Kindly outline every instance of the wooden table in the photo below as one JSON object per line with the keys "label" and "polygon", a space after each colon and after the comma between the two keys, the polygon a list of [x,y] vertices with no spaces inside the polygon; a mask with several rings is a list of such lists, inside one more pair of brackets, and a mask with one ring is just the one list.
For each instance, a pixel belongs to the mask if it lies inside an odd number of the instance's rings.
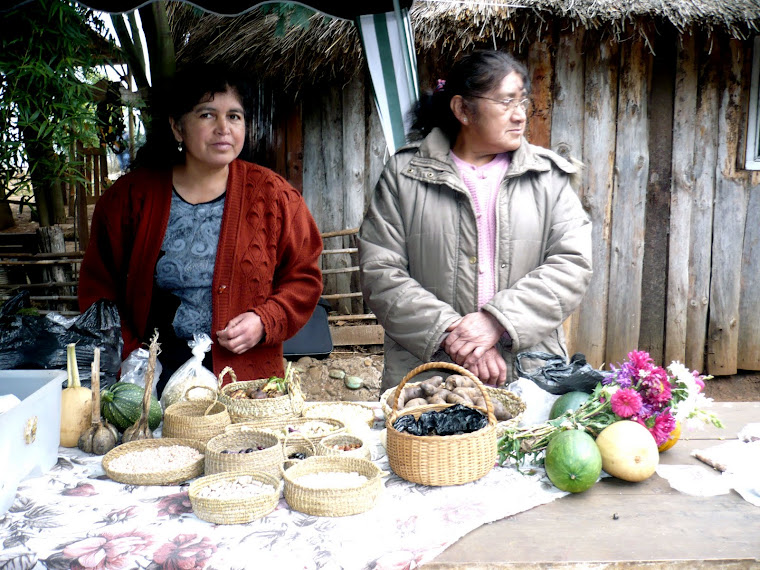
{"label": "wooden table", "polygon": [[[656,474],[644,482],[631,484],[608,476],[586,492],[572,495],[481,527],[465,536],[424,567],[429,570],[521,568],[708,568],[760,568],[760,508],[746,501],[733,490],[728,494],[710,497],[695,497],[672,489],[666,480]],[[725,425],[723,430],[710,426],[703,431],[690,431],[670,450],[661,454],[661,463],[671,465],[701,465],[708,470],[712,469],[689,454],[696,449],[704,449],[736,437],[737,432],[748,423],[760,422],[760,402],[716,403],[712,408]]]}

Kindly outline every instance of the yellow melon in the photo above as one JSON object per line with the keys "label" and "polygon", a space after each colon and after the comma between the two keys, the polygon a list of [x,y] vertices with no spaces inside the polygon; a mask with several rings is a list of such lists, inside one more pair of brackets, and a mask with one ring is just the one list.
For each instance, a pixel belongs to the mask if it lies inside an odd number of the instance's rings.
{"label": "yellow melon", "polygon": [[656,442],[651,434],[645,427],[638,423],[630,420],[622,420],[612,424],[600,432],[596,440],[602,457],[602,467],[604,471],[613,476],[627,481],[636,482],[645,480],[654,473],[659,462],[659,454]]}

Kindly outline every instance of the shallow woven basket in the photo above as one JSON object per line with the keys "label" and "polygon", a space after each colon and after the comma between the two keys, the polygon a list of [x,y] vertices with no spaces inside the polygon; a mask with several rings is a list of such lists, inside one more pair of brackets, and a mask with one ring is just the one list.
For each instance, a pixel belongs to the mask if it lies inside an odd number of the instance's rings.
{"label": "shallow woven basket", "polygon": [[[315,445],[323,438],[327,436],[346,432],[346,427],[341,421],[331,418],[316,417],[312,418],[288,418],[278,417],[232,424],[225,428],[225,433],[235,433],[253,430],[260,430],[269,432],[284,440],[286,436],[292,442],[300,440],[305,440],[310,442]],[[327,424],[333,428],[330,432],[322,434],[305,435],[299,432],[293,432],[285,433],[286,426],[293,426],[297,428],[311,422],[320,422]]]}
{"label": "shallow woven basket", "polygon": [[203,454],[205,450],[205,445],[197,440],[176,438],[160,438],[137,440],[119,445],[105,455],[102,460],[103,469],[108,477],[117,482],[134,485],[174,485],[199,476],[203,474],[204,464],[204,455],[192,463],[178,467],[167,469],[166,463],[159,463],[150,466],[152,471],[139,473],[127,472],[115,469],[111,466],[114,460],[129,453],[162,447],[179,446],[192,447]]}
{"label": "shallow woven basket", "polygon": [[[351,457],[325,456],[314,456],[301,461],[284,472],[284,495],[288,504],[292,509],[315,516],[346,516],[365,512],[375,505],[382,489],[382,477],[388,475],[369,460]],[[298,479],[307,474],[324,472],[355,472],[367,477],[367,481],[354,487],[328,488],[311,488],[299,484]]]}
{"label": "shallow woven basket", "polygon": [[[507,420],[497,421],[496,432],[499,434],[503,433],[507,427],[516,426],[525,410],[526,406],[522,399],[516,394],[504,388],[499,388],[483,384],[482,388],[486,391],[492,402],[497,399],[513,417]],[[380,400],[381,408],[386,418],[390,417],[391,409],[389,404],[390,398],[396,390],[396,386],[387,390],[381,395]],[[407,383],[407,386],[413,386],[418,383]]]}
{"label": "shallow woven basket", "polygon": [[231,420],[225,405],[215,400],[190,400],[186,401],[180,401],[168,406],[164,413],[162,433],[163,437],[171,437],[193,439],[206,443],[213,437],[224,432],[224,428],[230,424]]}
{"label": "shallow woven basket", "polygon": [[311,457],[317,455],[317,452],[315,444],[308,440],[301,438],[294,440],[287,436],[283,439],[283,452],[284,458],[283,469],[288,469],[304,459],[290,458],[291,455],[295,453],[301,453],[305,455],[305,458]]}
{"label": "shallow woven basket", "polygon": [[[444,362],[433,362],[419,366],[408,373],[396,388],[390,399],[391,412],[386,421],[387,454],[391,469],[402,478],[410,482],[433,486],[457,485],[474,481],[486,475],[494,466],[497,455],[496,422],[490,397],[480,381],[470,372],[455,364]],[[400,417],[411,413],[417,420],[423,412],[443,410],[454,404],[426,405],[400,411],[396,409],[399,395],[408,381],[417,374],[434,368],[443,368],[453,370],[473,380],[481,391],[486,403],[488,423],[486,427],[472,433],[444,436],[418,436],[396,430],[392,424]]]}
{"label": "shallow woven basket", "polygon": [[[282,446],[278,437],[274,434],[258,430],[249,430],[244,432],[223,433],[212,438],[206,445],[205,474],[209,475],[222,472],[259,471],[268,473],[278,478],[281,476],[281,469],[284,459]],[[247,453],[222,453],[222,451],[230,449],[238,449],[255,448],[260,445],[265,448]]]}
{"label": "shallow woven basket", "polygon": [[[295,418],[300,416],[304,406],[304,398],[297,375],[293,375],[288,384],[288,394],[278,397],[262,399],[234,399],[229,397],[230,393],[238,389],[258,388],[264,386],[269,380],[269,378],[245,381],[238,381],[234,370],[229,367],[225,367],[218,376],[219,388],[218,400],[227,407],[232,422],[234,423],[266,418],[279,417]],[[222,388],[224,377],[228,372],[233,381]]]}
{"label": "shallow woven basket", "polygon": [[316,418],[331,418],[336,419],[344,423],[348,432],[365,432],[367,428],[373,428],[375,419],[375,413],[372,408],[364,404],[353,402],[339,401],[341,402],[331,402],[309,403],[305,405],[302,414],[303,417]]}
{"label": "shallow woven basket", "polygon": [[[244,524],[263,517],[272,512],[278,503],[282,487],[282,481],[273,475],[258,471],[245,471],[241,472],[233,472],[219,473],[202,477],[192,482],[188,491],[191,504],[194,512],[200,519],[217,524]],[[225,499],[197,496],[203,488],[218,483],[228,481],[234,481],[245,475],[272,487],[272,491],[253,496],[243,496]]]}
{"label": "shallow woven basket", "polygon": [[[355,435],[345,433],[333,435],[323,438],[317,446],[317,455],[326,456],[355,457],[370,460],[371,456],[370,448],[363,439]],[[334,446],[344,444],[357,444],[361,447],[345,451],[335,448]]]}

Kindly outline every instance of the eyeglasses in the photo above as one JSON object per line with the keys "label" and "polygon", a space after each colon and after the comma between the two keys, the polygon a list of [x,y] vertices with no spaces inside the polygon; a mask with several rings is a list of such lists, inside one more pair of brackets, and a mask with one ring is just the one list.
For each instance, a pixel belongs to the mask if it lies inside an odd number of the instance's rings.
{"label": "eyeglasses", "polygon": [[519,98],[498,99],[484,96],[470,95],[473,98],[479,98],[489,100],[501,104],[502,107],[505,113],[509,113],[514,112],[518,107],[527,114],[531,108],[531,100],[528,98],[517,99]]}

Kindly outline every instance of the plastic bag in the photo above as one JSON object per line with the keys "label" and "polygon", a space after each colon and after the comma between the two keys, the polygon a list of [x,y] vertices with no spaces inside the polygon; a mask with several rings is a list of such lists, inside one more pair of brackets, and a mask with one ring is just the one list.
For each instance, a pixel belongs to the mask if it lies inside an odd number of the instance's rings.
{"label": "plastic bag", "polygon": [[174,372],[167,382],[161,396],[160,402],[164,410],[173,403],[186,400],[207,399],[216,399],[218,387],[217,379],[213,372],[203,366],[203,361],[206,353],[211,349],[212,341],[206,333],[195,333],[193,340],[188,341],[188,345],[191,349],[193,355],[187,361]]}
{"label": "plastic bag", "polygon": [[[122,362],[121,367],[120,381],[135,384],[145,388],[145,375],[148,366],[149,352],[146,348],[141,347],[132,351],[128,357]],[[159,378],[162,370],[161,362],[157,360],[155,366],[153,387],[152,389],[153,395],[157,397],[157,383],[155,380]]]}
{"label": "plastic bag", "polygon": [[[585,354],[575,353],[568,364],[562,356],[543,352],[523,352],[517,354],[515,366],[519,376],[530,379],[543,389],[555,395],[560,395],[572,391],[580,391],[591,393],[597,385],[605,378],[606,374],[591,367],[586,361]],[[537,360],[544,362],[542,366],[529,371],[523,362],[524,359]]]}
{"label": "plastic bag", "polygon": [[406,432],[412,435],[424,436],[431,435],[438,435],[442,436],[469,433],[482,429],[488,425],[488,418],[481,411],[459,404],[437,411],[423,412],[417,420],[412,414],[402,415],[393,423],[393,427],[400,432]]}
{"label": "plastic bag", "polygon": [[78,317],[66,317],[54,311],[43,316],[28,313],[32,309],[28,291],[23,291],[7,301],[0,309],[0,370],[21,369],[66,369],[67,363],[66,347],[70,343],[76,343],[76,353],[82,386],[90,387],[91,365],[96,347],[100,348],[101,386],[106,387],[116,382],[120,366],[123,346],[120,319],[115,303],[105,299],[98,300]]}

